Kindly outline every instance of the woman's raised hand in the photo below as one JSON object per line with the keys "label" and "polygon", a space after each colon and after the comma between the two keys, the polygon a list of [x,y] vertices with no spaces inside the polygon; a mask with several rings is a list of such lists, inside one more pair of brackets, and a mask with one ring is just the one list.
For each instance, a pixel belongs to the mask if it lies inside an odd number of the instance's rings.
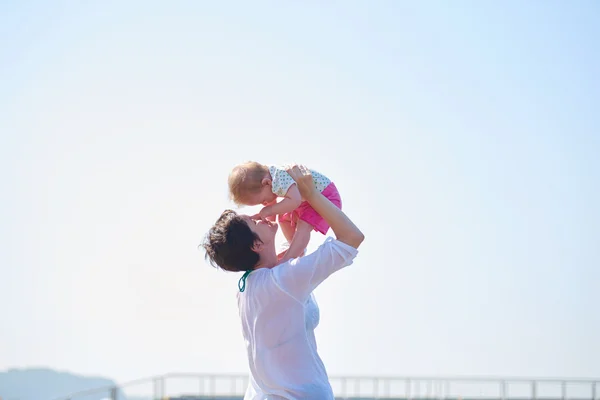
{"label": "woman's raised hand", "polygon": [[318,192],[315,186],[311,172],[303,165],[293,165],[285,167],[288,173],[296,183],[297,186],[303,199],[307,200]]}

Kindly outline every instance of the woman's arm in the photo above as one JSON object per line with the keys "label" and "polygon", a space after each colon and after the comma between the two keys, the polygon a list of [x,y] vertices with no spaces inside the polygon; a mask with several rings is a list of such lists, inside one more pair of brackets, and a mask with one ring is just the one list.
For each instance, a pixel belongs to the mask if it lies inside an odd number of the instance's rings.
{"label": "woman's arm", "polygon": [[364,235],[342,211],[316,190],[310,172],[302,166],[295,166],[288,169],[288,172],[296,182],[301,194],[310,204],[327,222],[335,233],[337,240],[329,238],[314,252],[306,256],[293,259],[277,266],[272,269],[274,281],[280,289],[303,304],[313,290],[333,273],[351,264],[358,253],[357,249],[364,239]]}
{"label": "woman's arm", "polygon": [[313,291],[332,274],[341,269],[352,264],[354,259],[358,253],[357,249],[343,242],[329,237],[317,250],[308,255],[293,259],[272,268],[272,276],[277,286],[284,292],[298,301],[303,304]]}
{"label": "woman's arm", "polygon": [[358,228],[346,215],[346,214],[332,203],[317,190],[313,182],[313,179],[309,170],[303,166],[294,165],[286,170],[294,180],[302,197],[327,221],[336,236],[337,240],[357,249],[364,240],[364,235]]}

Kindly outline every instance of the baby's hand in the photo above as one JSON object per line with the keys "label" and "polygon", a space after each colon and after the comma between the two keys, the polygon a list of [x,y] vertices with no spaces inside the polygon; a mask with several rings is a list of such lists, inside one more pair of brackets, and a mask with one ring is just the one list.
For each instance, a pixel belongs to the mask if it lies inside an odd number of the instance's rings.
{"label": "baby's hand", "polygon": [[258,214],[256,214],[250,218],[257,220],[257,219],[268,220],[272,222],[274,222],[276,218],[276,215],[271,215],[268,211],[268,207],[263,207]]}

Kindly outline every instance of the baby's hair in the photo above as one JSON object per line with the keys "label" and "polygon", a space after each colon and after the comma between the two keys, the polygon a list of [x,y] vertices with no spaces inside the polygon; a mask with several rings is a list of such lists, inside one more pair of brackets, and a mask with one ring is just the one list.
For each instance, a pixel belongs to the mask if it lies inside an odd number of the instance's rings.
{"label": "baby's hair", "polygon": [[244,203],[245,198],[247,193],[256,193],[260,191],[262,187],[262,181],[267,175],[269,171],[267,167],[259,163],[252,161],[251,161],[235,166],[230,174],[228,179],[229,193],[230,197],[235,203],[239,205]]}

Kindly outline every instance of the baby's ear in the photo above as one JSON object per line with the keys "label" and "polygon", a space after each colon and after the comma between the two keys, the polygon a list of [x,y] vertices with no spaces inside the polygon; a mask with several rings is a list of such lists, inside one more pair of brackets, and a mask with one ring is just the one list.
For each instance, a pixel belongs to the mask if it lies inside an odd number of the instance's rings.
{"label": "baby's ear", "polygon": [[271,186],[272,184],[272,180],[268,178],[263,178],[262,182],[261,182],[263,186],[267,186],[265,185]]}

